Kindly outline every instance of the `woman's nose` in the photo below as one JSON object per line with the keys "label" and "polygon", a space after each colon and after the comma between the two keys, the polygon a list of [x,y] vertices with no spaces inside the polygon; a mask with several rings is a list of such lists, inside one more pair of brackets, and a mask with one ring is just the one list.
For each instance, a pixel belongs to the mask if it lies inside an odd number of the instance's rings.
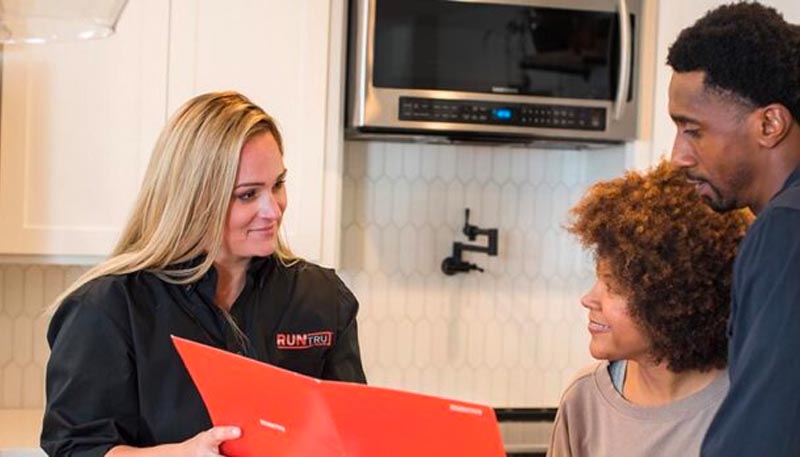
{"label": "woman's nose", "polygon": [[588,309],[598,309],[598,303],[595,295],[597,287],[597,283],[595,283],[591,289],[585,294],[581,297],[580,302],[582,306]]}
{"label": "woman's nose", "polygon": [[262,195],[262,197],[259,206],[259,216],[269,219],[276,219],[280,218],[282,212],[280,206],[277,201],[274,195],[270,193],[266,193]]}

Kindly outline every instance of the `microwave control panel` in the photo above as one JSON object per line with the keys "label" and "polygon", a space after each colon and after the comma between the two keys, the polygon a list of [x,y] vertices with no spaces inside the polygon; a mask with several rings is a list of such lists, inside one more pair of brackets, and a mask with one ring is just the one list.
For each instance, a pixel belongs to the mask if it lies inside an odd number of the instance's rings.
{"label": "microwave control panel", "polygon": [[399,97],[399,120],[411,121],[503,125],[524,127],[601,131],[606,129],[606,108],[537,104],[506,104],[494,102],[465,100],[420,98],[415,97]]}

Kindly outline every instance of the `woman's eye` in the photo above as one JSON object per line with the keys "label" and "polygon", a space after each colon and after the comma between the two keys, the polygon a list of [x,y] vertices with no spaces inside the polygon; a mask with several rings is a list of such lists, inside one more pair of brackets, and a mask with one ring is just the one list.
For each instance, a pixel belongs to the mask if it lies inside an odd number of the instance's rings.
{"label": "woman's eye", "polygon": [[285,183],[285,180],[279,180],[281,181],[277,181],[273,187],[274,190],[279,190],[283,188]]}
{"label": "woman's eye", "polygon": [[237,195],[236,194],[236,198],[242,201],[246,201],[251,200],[254,196],[255,198],[255,191],[253,190],[249,190],[244,192]]}

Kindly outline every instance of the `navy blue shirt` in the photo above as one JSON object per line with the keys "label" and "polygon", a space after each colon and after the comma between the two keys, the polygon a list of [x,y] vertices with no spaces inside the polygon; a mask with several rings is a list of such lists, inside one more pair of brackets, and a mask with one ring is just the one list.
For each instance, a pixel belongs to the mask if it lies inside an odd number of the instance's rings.
{"label": "navy blue shirt", "polygon": [[731,314],[729,325],[729,362],[730,390],[711,424],[702,446],[701,455],[706,457],[753,456],[800,456],[800,170],[796,170],[788,179],[781,190],[758,216],[743,241],[734,266]]}

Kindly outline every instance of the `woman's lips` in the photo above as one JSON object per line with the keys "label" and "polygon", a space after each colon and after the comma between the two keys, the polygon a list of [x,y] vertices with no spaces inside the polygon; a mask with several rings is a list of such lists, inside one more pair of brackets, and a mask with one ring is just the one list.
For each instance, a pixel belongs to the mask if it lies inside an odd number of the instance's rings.
{"label": "woman's lips", "polygon": [[271,227],[255,228],[248,230],[248,234],[258,236],[268,237],[274,235],[276,231],[276,226]]}
{"label": "woman's lips", "polygon": [[588,331],[593,334],[600,333],[605,333],[610,332],[611,328],[610,326],[591,320],[589,321],[588,327]]}

